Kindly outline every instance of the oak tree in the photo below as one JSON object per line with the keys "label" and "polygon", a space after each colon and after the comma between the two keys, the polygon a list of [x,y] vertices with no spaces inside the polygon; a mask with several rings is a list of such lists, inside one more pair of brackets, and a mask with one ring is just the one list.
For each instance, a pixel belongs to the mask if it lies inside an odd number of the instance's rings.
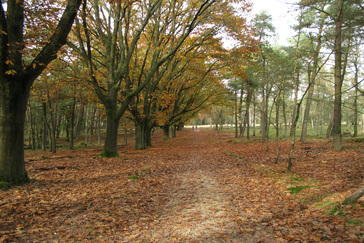
{"label": "oak tree", "polygon": [[68,0],[64,11],[58,22],[57,26],[52,31],[47,41],[37,53],[31,58],[25,61],[25,55],[28,50],[25,45],[29,40],[25,39],[25,19],[26,15],[25,8],[31,4],[23,0],[8,0],[7,2],[0,5],[0,113],[0,179],[15,182],[27,181],[28,177],[25,169],[24,156],[24,125],[26,110],[30,89],[34,81],[42,72],[49,63],[56,58],[58,50],[65,44],[67,36],[71,28],[82,0]]}

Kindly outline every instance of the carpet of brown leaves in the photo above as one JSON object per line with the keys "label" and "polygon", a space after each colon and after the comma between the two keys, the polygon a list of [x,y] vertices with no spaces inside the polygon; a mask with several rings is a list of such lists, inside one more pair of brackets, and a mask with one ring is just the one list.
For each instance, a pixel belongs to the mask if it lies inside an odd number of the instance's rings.
{"label": "carpet of brown leaves", "polygon": [[[120,158],[99,158],[100,148],[62,150],[54,155],[40,151],[26,153],[26,164],[29,175],[34,181],[29,184],[0,191],[0,242],[217,242],[362,242],[364,238],[364,199],[352,206],[343,206],[340,202],[358,188],[364,179],[364,145],[350,140],[344,141],[345,149],[341,151],[331,151],[328,141],[311,141],[305,144],[297,143],[292,173],[286,172],[287,153],[291,142],[280,142],[280,161],[275,165],[275,144],[271,142],[269,151],[259,142],[233,139],[230,135],[201,130],[193,131],[187,129],[179,133],[176,139],[163,141],[159,132],[155,137],[153,147],[143,151],[136,151],[131,146],[119,147]],[[293,189],[302,189],[293,194]]]}

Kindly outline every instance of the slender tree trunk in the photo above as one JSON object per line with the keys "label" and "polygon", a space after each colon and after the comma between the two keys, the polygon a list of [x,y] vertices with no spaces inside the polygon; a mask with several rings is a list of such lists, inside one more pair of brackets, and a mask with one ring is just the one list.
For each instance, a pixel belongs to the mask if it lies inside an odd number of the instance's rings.
{"label": "slender tree trunk", "polygon": [[297,110],[293,125],[293,130],[291,146],[290,148],[288,160],[288,165],[287,170],[290,171],[292,170],[293,163],[292,162],[293,155],[295,144],[296,138],[296,127],[299,116],[299,111],[301,103],[298,103],[297,106]]}
{"label": "slender tree trunk", "polygon": [[128,131],[126,127],[124,127],[124,141],[123,141],[125,144],[126,146],[128,144],[127,133]]}
{"label": "slender tree trunk", "polygon": [[239,114],[239,137],[243,137],[244,133],[243,135],[243,124],[242,124],[244,120],[242,108],[243,104],[243,98],[244,92],[242,87],[240,91],[239,106],[238,110]]}
{"label": "slender tree trunk", "polygon": [[237,107],[238,100],[237,93],[235,90],[234,95],[235,93],[235,103],[234,110],[235,126],[235,138],[238,138],[238,105]]}
{"label": "slender tree trunk", "polygon": [[[298,102],[298,98],[299,78],[299,73],[297,63],[298,56],[299,46],[301,35],[301,28],[299,28],[298,35],[298,37],[296,47],[296,56],[294,68],[293,73],[293,78],[295,81],[295,87],[294,110],[293,114],[294,114],[292,121],[291,137],[292,137],[291,145],[288,158],[288,163],[287,170],[291,172],[293,164],[292,161],[295,146],[296,136],[296,129],[297,123],[299,116],[301,103],[303,98],[304,98],[304,94],[302,97],[300,102]],[[299,19],[299,26],[301,26],[303,14],[302,11],[302,7]]]}
{"label": "slender tree trunk", "polygon": [[268,126],[268,102],[267,102],[265,94],[263,94],[262,108],[261,115],[261,127],[262,139],[262,143],[263,143],[267,142],[268,134],[268,130],[267,132]]}
{"label": "slender tree trunk", "polygon": [[42,150],[45,151],[47,146],[47,139],[49,127],[47,116],[47,104],[44,102],[42,102],[43,114],[43,137]]}
{"label": "slender tree trunk", "polygon": [[250,133],[249,129],[250,125],[249,123],[250,117],[249,118],[250,108],[249,110],[252,97],[252,93],[253,91],[251,87],[248,87],[248,90],[246,100],[246,110],[244,118],[244,125],[242,133],[244,137],[245,130],[247,127],[247,139],[250,139]]}
{"label": "slender tree trunk", "polygon": [[80,135],[80,123],[83,117],[84,111],[84,103],[83,105],[81,101],[80,104],[77,118],[76,122],[74,126],[74,136],[75,140],[79,140],[78,139]]}
{"label": "slender tree trunk", "polygon": [[30,125],[31,141],[31,149],[34,150],[36,149],[35,135],[34,126],[35,126],[33,118],[33,114],[30,100],[29,102],[29,119]]}
{"label": "slender tree trunk", "polygon": [[333,126],[334,118],[334,111],[333,111],[330,118],[326,134],[326,138],[329,139],[331,135]]}
{"label": "slender tree trunk", "polygon": [[[304,112],[303,120],[302,125],[301,139],[299,139],[303,142],[306,142],[307,136],[308,120],[309,120],[311,104],[312,103],[312,99],[314,91],[314,85],[311,85],[309,89],[306,102],[306,106]],[[312,80],[311,81],[312,83]]]}
{"label": "slender tree trunk", "polygon": [[49,94],[48,87],[47,88],[48,102],[50,110],[50,125],[47,126],[50,128],[50,139],[51,143],[50,150],[52,153],[56,153],[56,126],[57,120],[56,122],[57,112],[57,100],[55,100],[54,110],[52,106],[52,102]]}
{"label": "slender tree trunk", "polygon": [[89,119],[90,115],[90,106],[91,105],[87,104],[85,110],[86,108],[85,121],[85,137],[84,142],[87,144],[89,137],[90,121]]}
{"label": "slender tree trunk", "polygon": [[100,108],[97,107],[97,126],[98,142],[98,146],[102,145],[101,144],[101,119]]}
{"label": "slender tree trunk", "polygon": [[333,133],[333,150],[341,150],[342,148],[341,120],[342,118],[341,113],[342,99],[341,101],[342,80],[343,82],[342,75],[342,50],[341,46],[342,38],[342,33],[341,33],[343,18],[343,0],[337,0],[338,15],[335,21],[336,26],[335,27],[335,51],[334,49],[335,55],[335,93],[334,108]]}
{"label": "slender tree trunk", "polygon": [[280,98],[278,98],[276,102],[276,157],[275,164],[277,164],[279,160],[279,150],[280,152],[279,147],[279,112]]}
{"label": "slender tree trunk", "polygon": [[36,122],[37,118],[37,112],[35,112],[34,123],[36,134],[36,144],[38,149],[41,149],[40,138],[40,129],[38,125],[38,122]]}
{"label": "slender tree trunk", "polygon": [[253,102],[253,135],[255,138],[256,134],[256,130],[255,132],[256,128],[256,104],[255,99],[256,95],[254,95]]}
{"label": "slender tree trunk", "polygon": [[171,130],[172,134],[172,138],[175,138],[176,136],[176,132],[179,128],[179,126],[175,125],[173,125]]}
{"label": "slender tree trunk", "polygon": [[287,137],[288,129],[287,119],[286,112],[286,103],[284,98],[284,94],[283,96],[282,109],[284,121],[285,130],[284,133],[284,137]]}
{"label": "slender tree trunk", "polygon": [[76,103],[76,99],[74,95],[72,102],[71,118],[70,125],[70,141],[69,139],[70,144],[70,148],[73,149],[74,147],[74,142],[75,128],[74,123],[75,125],[75,113]]}
{"label": "slender tree trunk", "polygon": [[[299,72],[300,71],[296,70],[297,76],[296,78],[295,76],[295,87],[294,98],[295,102],[293,110],[292,118],[291,123],[292,121],[290,135],[292,138],[294,132],[293,129],[296,129],[297,125],[296,123],[295,125],[296,120],[296,116],[300,111],[297,110],[297,104],[299,88]],[[297,69],[297,67],[295,68]]]}
{"label": "slender tree trunk", "polygon": [[359,70],[356,63],[354,63],[355,71],[355,84],[356,88],[355,89],[354,106],[354,122],[353,120],[354,126],[354,130],[353,137],[357,137],[358,135],[358,102],[358,91],[357,87],[358,83],[358,74]]}

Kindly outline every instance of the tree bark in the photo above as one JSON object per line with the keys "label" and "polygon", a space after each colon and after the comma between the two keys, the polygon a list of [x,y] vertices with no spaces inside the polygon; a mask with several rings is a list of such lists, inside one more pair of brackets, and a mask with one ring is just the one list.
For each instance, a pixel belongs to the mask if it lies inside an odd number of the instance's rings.
{"label": "tree bark", "polygon": [[342,35],[341,30],[342,32],[343,12],[343,0],[337,0],[337,8],[338,14],[337,19],[335,19],[335,50],[334,49],[335,55],[335,91],[334,108],[333,131],[332,129],[333,135],[333,150],[341,150],[342,148],[341,120],[342,118],[341,113],[342,99],[341,101],[342,80],[343,82],[342,75],[342,50],[341,46],[342,42]]}
{"label": "tree bark", "polygon": [[[355,91],[354,102],[354,130],[353,137],[357,137],[358,135],[358,102],[358,90],[356,87]],[[357,88],[358,84],[358,76],[359,70],[357,64],[358,63],[354,63],[355,73],[355,85]]]}
{"label": "tree bark", "polygon": [[171,130],[172,134],[172,138],[175,138],[176,136],[176,132],[179,128],[179,126],[175,125],[173,125]]}
{"label": "tree bark", "polygon": [[238,102],[237,93],[238,92],[234,91],[235,98],[234,111],[235,128],[235,138],[238,138],[238,108],[237,104]]}
{"label": "tree bark", "polygon": [[[304,112],[303,120],[302,125],[301,139],[300,140],[305,143],[307,138],[307,134],[308,122],[310,114],[310,110],[312,101],[312,99],[314,91],[314,85],[311,85],[311,86],[308,92],[305,109]],[[312,80],[311,81],[312,83]]]}
{"label": "tree bark", "polygon": [[164,133],[163,139],[170,139],[170,126],[168,125],[164,125],[163,128],[163,135]]}
{"label": "tree bark", "polygon": [[333,111],[329,121],[326,133],[326,138],[329,139],[332,133],[333,122],[334,118],[334,113]]}
{"label": "tree bark", "polygon": [[344,200],[343,203],[344,205],[355,204],[359,198],[361,198],[364,194],[364,187],[361,188],[351,195]]}
{"label": "tree bark", "polygon": [[284,133],[284,137],[286,137],[288,132],[287,116],[286,115],[286,104],[284,96],[285,98],[284,94],[283,96],[282,109],[284,121],[285,130]]}
{"label": "tree bark", "polygon": [[31,141],[31,149],[34,150],[35,150],[36,146],[35,137],[34,125],[35,125],[34,123],[31,104],[29,100],[29,119],[30,125]]}
{"label": "tree bark", "polygon": [[25,169],[24,156],[24,126],[26,110],[26,105],[28,100],[29,90],[23,90],[22,80],[8,80],[5,82],[0,82],[0,179],[3,180],[16,183],[25,182],[29,180]]}
{"label": "tree bark", "polygon": [[119,157],[119,155],[117,151],[117,145],[118,131],[119,119],[115,119],[112,111],[108,111],[110,112],[107,112],[106,133],[105,142],[103,150],[101,154],[102,157]]}
{"label": "tree bark", "polygon": [[145,119],[142,121],[135,120],[135,149],[138,150],[142,150],[147,149],[148,146],[151,146],[151,131],[152,127],[150,123],[147,119]]}
{"label": "tree bark", "polygon": [[278,97],[276,101],[276,157],[275,164],[277,164],[279,160],[279,151],[280,153],[279,146],[279,109],[280,101],[280,97]]}

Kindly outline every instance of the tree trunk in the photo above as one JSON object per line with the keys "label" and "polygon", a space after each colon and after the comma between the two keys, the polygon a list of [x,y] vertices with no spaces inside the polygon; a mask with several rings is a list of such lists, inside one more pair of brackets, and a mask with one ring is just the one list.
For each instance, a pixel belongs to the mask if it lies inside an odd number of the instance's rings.
{"label": "tree trunk", "polygon": [[249,124],[250,118],[249,116],[250,112],[250,107],[252,96],[253,91],[251,87],[248,87],[248,90],[246,100],[246,110],[244,118],[244,123],[243,132],[242,136],[244,136],[245,130],[246,127],[247,131],[247,139],[250,139],[250,132],[249,127],[250,129],[250,122]]}
{"label": "tree trunk", "polygon": [[50,125],[48,125],[50,129],[50,137],[51,143],[50,150],[52,153],[56,153],[56,126],[57,120],[56,122],[57,114],[57,99],[55,99],[54,110],[52,106],[52,101],[50,97],[48,87],[47,88],[47,94],[49,107],[50,113]]}
{"label": "tree trunk", "polygon": [[10,79],[0,83],[0,179],[3,180],[17,183],[30,181],[25,169],[24,154],[24,125],[26,112],[26,108],[29,94],[29,90],[24,90],[22,84],[22,80],[14,80]]}
{"label": "tree trunk", "polygon": [[84,103],[83,105],[81,101],[80,104],[80,105],[78,114],[76,122],[74,125],[74,136],[75,140],[78,140],[80,133],[80,123],[83,117],[84,111]]}
{"label": "tree trunk", "polygon": [[267,142],[268,136],[268,105],[265,98],[263,100],[263,105],[261,113],[261,127],[262,139],[262,143],[263,143]]}
{"label": "tree trunk", "polygon": [[279,160],[279,151],[280,153],[279,146],[279,111],[280,99],[279,97],[276,101],[276,157],[275,164],[277,164]]}
{"label": "tree trunk", "polygon": [[114,115],[112,111],[108,111],[107,114],[106,133],[105,142],[103,150],[101,154],[102,157],[119,157],[119,155],[117,151],[117,146],[118,130],[119,120],[114,118]]}
{"label": "tree trunk", "polygon": [[253,103],[253,134],[254,138],[256,135],[256,131],[255,131],[256,129],[256,125],[255,127],[256,123],[256,106],[255,97],[256,97],[254,94]]}
{"label": "tree trunk", "polygon": [[337,0],[338,15],[335,21],[336,26],[335,27],[335,51],[334,49],[335,55],[335,93],[334,108],[333,131],[332,129],[333,135],[333,150],[341,150],[342,148],[341,120],[342,119],[341,114],[341,110],[342,102],[341,98],[342,82],[343,81],[341,72],[342,70],[342,50],[341,45],[342,39],[342,35],[341,31],[343,19],[343,0]]}
{"label": "tree trunk", "polygon": [[101,144],[101,119],[100,108],[97,107],[97,126],[98,142],[98,146],[102,145]]}
{"label": "tree trunk", "polygon": [[42,150],[45,151],[47,146],[47,141],[48,131],[50,130],[49,127],[47,116],[47,104],[43,102],[42,101],[43,115],[43,135]]}
{"label": "tree trunk", "polygon": [[238,138],[238,107],[237,109],[238,105],[237,107],[238,100],[237,102],[238,99],[237,96],[237,92],[236,91],[234,92],[235,96],[235,100],[234,111],[235,127],[235,138]]}
{"label": "tree trunk", "polygon": [[[299,139],[303,142],[306,142],[307,136],[307,132],[308,124],[310,113],[310,109],[312,101],[312,99],[314,91],[314,85],[311,85],[309,89],[307,98],[306,103],[306,105],[303,118],[302,124],[302,128],[301,139]],[[312,83],[312,80],[311,81]]]}
{"label": "tree trunk", "polygon": [[357,64],[358,63],[354,63],[355,71],[355,87],[356,85],[354,100],[354,122],[353,120],[354,130],[353,137],[357,137],[358,135],[358,102],[358,88],[357,90],[358,83],[358,74],[359,70]]}
{"label": "tree trunk", "polygon": [[239,106],[238,110],[239,116],[239,137],[243,137],[244,136],[243,131],[243,126],[244,118],[242,109],[243,101],[243,97],[244,93],[243,88],[241,88],[240,93]]}
{"label": "tree trunk", "polygon": [[168,125],[164,125],[163,128],[163,135],[164,133],[163,139],[166,140],[170,139],[170,126]]}
{"label": "tree trunk", "polygon": [[150,126],[149,121],[146,119],[142,121],[139,121],[135,120],[135,148],[136,150],[140,150],[147,149],[148,146],[151,146],[151,132],[152,126]]}
{"label": "tree trunk", "polygon": [[29,102],[29,118],[30,126],[31,142],[31,149],[34,150],[35,150],[36,146],[35,137],[34,124],[35,126],[33,119],[32,109],[30,101]]}
{"label": "tree trunk", "polygon": [[35,58],[26,66],[23,65],[24,33],[24,5],[23,1],[9,0],[7,3],[7,10],[6,14],[1,3],[0,8],[0,179],[8,181],[18,183],[29,181],[25,168],[24,155],[24,125],[26,112],[26,108],[31,86],[34,81],[42,72],[49,63],[57,57],[56,53],[63,45],[71,28],[79,6],[81,4],[81,0],[68,1],[66,8],[55,30],[51,30],[53,33],[49,40]]}
{"label": "tree trunk", "polygon": [[176,132],[179,128],[179,126],[175,125],[173,125],[171,130],[172,134],[172,138],[175,138],[176,136]]}
{"label": "tree trunk", "polygon": [[124,141],[123,141],[126,146],[128,144],[127,133],[128,131],[126,127],[124,127]]}
{"label": "tree trunk", "polygon": [[146,129],[146,142],[147,148],[152,146],[152,133],[153,125],[150,124],[152,123],[148,123]]}
{"label": "tree trunk", "polygon": [[282,111],[283,112],[284,122],[285,129],[284,133],[284,137],[288,136],[287,135],[288,129],[287,119],[286,112],[286,103],[284,98],[284,94],[283,96]]}
{"label": "tree trunk", "polygon": [[70,127],[70,141],[69,139],[70,144],[70,148],[73,149],[74,147],[74,142],[75,128],[74,123],[75,125],[75,112],[76,100],[75,96],[73,97],[72,106],[71,116]]}
{"label": "tree trunk", "polygon": [[344,205],[355,204],[359,198],[361,198],[364,194],[364,187],[361,188],[351,195],[344,200],[343,203]]}

